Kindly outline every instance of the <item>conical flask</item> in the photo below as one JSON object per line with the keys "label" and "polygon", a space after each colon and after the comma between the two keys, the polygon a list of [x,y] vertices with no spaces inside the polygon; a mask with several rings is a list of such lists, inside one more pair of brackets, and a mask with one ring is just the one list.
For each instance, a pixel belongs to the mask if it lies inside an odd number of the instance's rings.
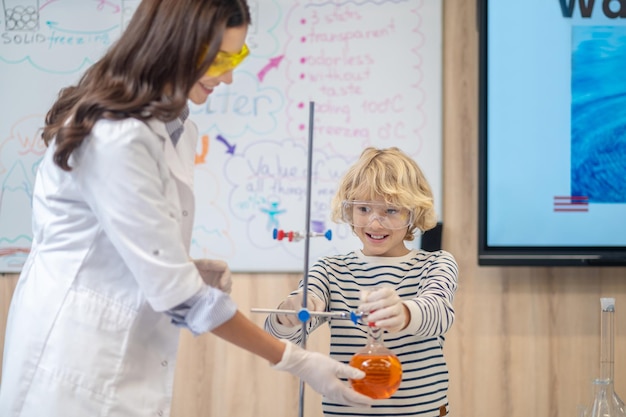
{"label": "conical flask", "polygon": [[357,380],[350,380],[353,389],[358,392],[374,399],[386,399],[392,396],[396,391],[400,385],[402,378],[402,369],[401,364],[398,358],[394,353],[384,346],[381,329],[370,324],[368,327],[368,338],[366,346],[353,355],[350,361],[350,365],[364,371],[366,375],[363,379]]}

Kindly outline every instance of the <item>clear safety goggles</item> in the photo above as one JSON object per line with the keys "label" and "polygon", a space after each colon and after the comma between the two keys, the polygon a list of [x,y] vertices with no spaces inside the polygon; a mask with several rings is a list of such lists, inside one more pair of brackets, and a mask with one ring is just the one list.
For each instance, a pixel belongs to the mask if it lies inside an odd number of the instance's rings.
{"label": "clear safety goggles", "polygon": [[217,77],[227,72],[235,69],[250,53],[248,46],[244,44],[240,52],[236,53],[230,53],[222,51],[219,51],[216,57],[206,73],[207,76],[213,77]]}
{"label": "clear safety goggles", "polygon": [[379,222],[381,226],[387,229],[402,229],[406,228],[413,223],[413,212],[405,208],[400,208],[388,205],[383,202],[369,201],[344,201],[342,204],[342,220],[355,227],[366,227],[372,224],[375,220]]}

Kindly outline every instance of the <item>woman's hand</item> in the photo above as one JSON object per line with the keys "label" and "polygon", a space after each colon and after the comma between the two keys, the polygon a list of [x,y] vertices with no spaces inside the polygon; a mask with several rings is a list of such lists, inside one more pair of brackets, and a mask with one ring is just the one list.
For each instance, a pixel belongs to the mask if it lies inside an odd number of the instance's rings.
{"label": "woman's hand", "polygon": [[193,261],[203,280],[206,284],[212,287],[217,288],[226,293],[230,294],[232,287],[231,273],[227,263],[221,260],[201,259],[195,259]]}

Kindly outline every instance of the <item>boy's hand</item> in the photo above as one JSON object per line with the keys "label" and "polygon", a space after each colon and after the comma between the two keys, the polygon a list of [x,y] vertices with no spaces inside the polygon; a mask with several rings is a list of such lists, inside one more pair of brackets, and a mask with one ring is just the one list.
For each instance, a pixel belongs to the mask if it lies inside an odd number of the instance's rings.
{"label": "boy's hand", "polygon": [[[278,307],[279,309],[288,310],[293,310],[298,311],[302,308],[303,292],[302,291],[290,296],[281,303]],[[309,291],[307,293],[307,310],[312,311],[324,311],[325,307],[323,301]],[[296,315],[292,314],[286,315],[288,314],[282,315],[278,314],[276,318],[279,323],[285,326],[294,327],[302,324]]]}
{"label": "boy's hand", "polygon": [[393,288],[389,287],[382,287],[365,294],[361,304],[357,309],[362,312],[369,312],[367,319],[368,322],[373,322],[375,326],[390,332],[397,332],[403,330],[408,325],[410,317],[409,311]]}

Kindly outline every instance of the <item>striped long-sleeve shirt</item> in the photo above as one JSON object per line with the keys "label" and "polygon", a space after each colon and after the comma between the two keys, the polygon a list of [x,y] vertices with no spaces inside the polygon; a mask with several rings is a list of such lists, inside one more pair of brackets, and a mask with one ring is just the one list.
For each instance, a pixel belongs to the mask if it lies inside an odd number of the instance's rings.
{"label": "striped long-sleeve shirt", "polygon": [[[443,353],[444,335],[450,328],[454,320],[453,298],[457,288],[458,267],[452,255],[444,251],[430,252],[415,249],[403,257],[368,257],[357,251],[342,255],[324,257],[314,264],[308,275],[308,290],[324,301],[327,311],[355,311],[359,305],[361,290],[381,286],[393,286],[412,314],[408,327],[398,333],[384,335],[384,345],[397,355],[402,364],[403,375],[400,387],[390,399],[376,401],[372,408],[357,408],[336,404],[323,400],[324,416],[360,417],[369,416],[418,416],[437,417],[441,415],[441,407],[448,407],[447,393],[449,380],[447,368]],[[367,339],[367,328],[363,325],[354,325],[350,320],[328,320],[324,318],[313,318],[308,325],[308,332],[312,331],[327,321],[330,327],[330,356],[347,364],[353,355],[365,346]],[[274,314],[266,318],[265,329],[277,337],[300,343],[302,338],[302,326],[289,327],[279,324]],[[301,280],[298,291],[303,291]]]}

